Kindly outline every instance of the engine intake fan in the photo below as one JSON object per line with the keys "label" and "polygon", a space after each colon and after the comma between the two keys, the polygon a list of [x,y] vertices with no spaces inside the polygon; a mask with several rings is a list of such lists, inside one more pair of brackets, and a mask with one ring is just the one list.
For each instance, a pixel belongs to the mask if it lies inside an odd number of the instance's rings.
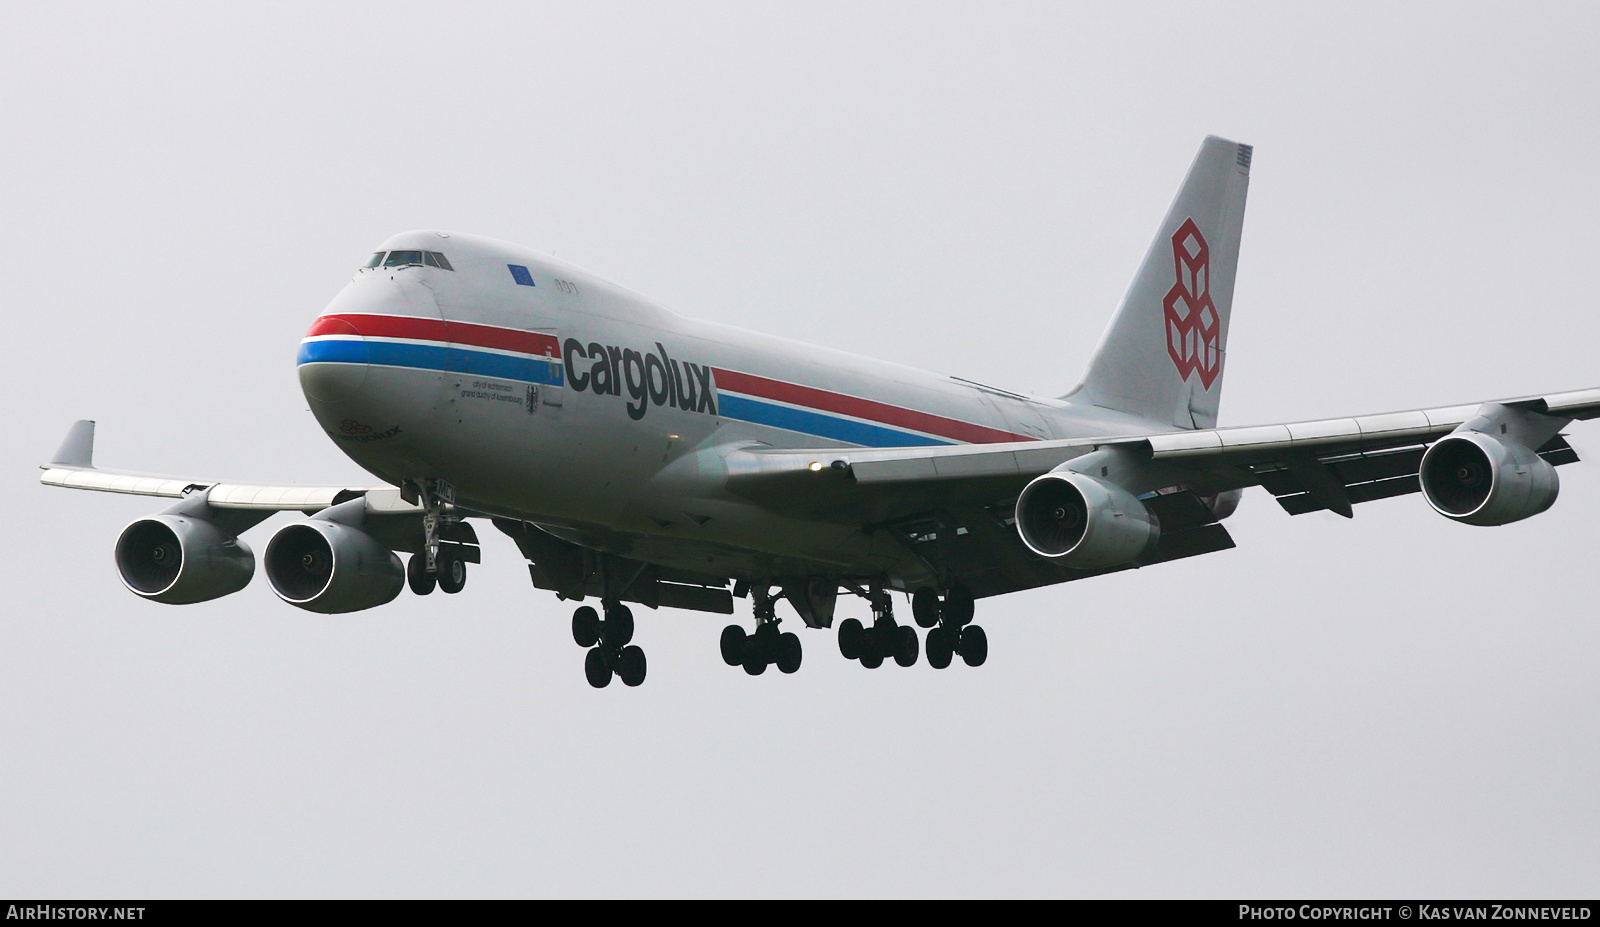
{"label": "engine intake fan", "polygon": [[1435,442],[1423,456],[1419,476],[1422,491],[1429,505],[1440,514],[1463,523],[1484,526],[1502,525],[1537,515],[1551,507],[1559,493],[1559,479],[1553,466],[1528,447],[1477,431],[1458,431]]}
{"label": "engine intake fan", "polygon": [[1078,569],[1102,569],[1131,563],[1153,551],[1160,538],[1159,522],[1146,506],[1123,487],[1073,471],[1057,470],[1043,475],[1030,482],[1018,498],[1015,517],[1017,529],[1025,545],[1035,553]]}

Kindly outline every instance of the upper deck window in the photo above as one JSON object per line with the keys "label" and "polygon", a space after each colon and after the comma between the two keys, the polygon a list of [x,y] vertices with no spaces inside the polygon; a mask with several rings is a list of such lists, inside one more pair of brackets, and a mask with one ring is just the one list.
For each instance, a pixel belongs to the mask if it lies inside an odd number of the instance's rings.
{"label": "upper deck window", "polygon": [[369,259],[363,268],[418,266],[426,265],[449,271],[455,270],[443,253],[407,250],[403,251],[398,250],[387,252],[377,252]]}

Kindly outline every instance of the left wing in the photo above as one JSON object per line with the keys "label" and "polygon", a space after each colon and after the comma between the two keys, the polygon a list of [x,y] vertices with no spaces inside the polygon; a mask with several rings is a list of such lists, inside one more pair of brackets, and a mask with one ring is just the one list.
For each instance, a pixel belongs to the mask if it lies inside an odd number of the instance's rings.
{"label": "left wing", "polygon": [[[1257,484],[1270,491],[1290,515],[1328,509],[1350,518],[1355,504],[1419,491],[1423,455],[1433,442],[1459,431],[1499,431],[1494,440],[1522,444],[1552,466],[1575,462],[1577,455],[1558,432],[1572,420],[1600,417],[1600,388],[1493,402],[1307,422],[1050,441],[926,448],[785,450],[762,447],[741,448],[726,455],[729,489],[774,510],[891,530],[927,563],[932,573],[962,580],[979,597],[1233,547],[1219,520],[1232,510],[1227,495]],[[1014,510],[1019,495],[1034,479],[1075,467],[1136,495],[1159,523],[1160,546],[1117,567],[1076,568],[1032,552],[1017,535]]]}
{"label": "left wing", "polygon": [[[1302,469],[1306,460],[1335,469],[1331,475],[1344,487],[1416,473],[1386,457],[1384,466],[1352,464],[1352,457],[1374,458],[1400,451],[1418,451],[1474,419],[1488,406],[1501,406],[1567,421],[1600,417],[1600,388],[1549,395],[1337,419],[1255,426],[1014,443],[878,449],[839,448],[791,449],[748,447],[727,455],[730,489],[780,505],[779,496],[809,506],[804,499],[795,500],[791,492],[798,487],[819,488],[824,479],[860,487],[852,494],[863,510],[871,508],[870,494],[905,489],[933,506],[945,499],[987,495],[993,488],[1020,488],[1029,481],[1091,451],[1115,447],[1163,465],[1166,470],[1186,476],[1204,495],[1263,484],[1263,475]],[[1563,439],[1540,455],[1556,457],[1551,463],[1567,463],[1578,459]],[[1384,496],[1351,498],[1356,503]],[[1268,482],[1285,482],[1269,475]]]}

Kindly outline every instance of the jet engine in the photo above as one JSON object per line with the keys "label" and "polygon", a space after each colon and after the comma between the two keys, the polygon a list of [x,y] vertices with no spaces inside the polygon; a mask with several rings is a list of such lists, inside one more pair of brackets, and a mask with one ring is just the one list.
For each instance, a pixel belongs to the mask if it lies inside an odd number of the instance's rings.
{"label": "jet engine", "polygon": [[191,515],[170,512],[138,519],[120,534],[115,549],[115,562],[126,586],[140,596],[167,604],[190,604],[206,601],[237,592],[251,582],[256,562],[249,545],[208,521]]}
{"label": "jet engine", "polygon": [[1076,472],[1058,469],[1032,480],[1019,496],[1015,512],[1016,525],[1023,541],[1031,551],[1077,569],[1100,569],[1127,564],[1152,551],[1160,537],[1159,522],[1143,503],[1122,487]]}
{"label": "jet engine", "polygon": [[1542,513],[1552,505],[1558,494],[1560,482],[1553,466],[1528,447],[1474,431],[1458,431],[1435,442],[1424,455],[1420,467],[1421,490],[1431,507],[1442,515],[1464,523],[1483,526],[1502,525]]}
{"label": "jet engine", "polygon": [[399,558],[387,547],[359,528],[317,517],[280,528],[269,541],[265,553],[265,571],[275,593],[286,602],[311,611],[328,614],[352,612],[386,604],[398,596],[405,584],[405,571]]}

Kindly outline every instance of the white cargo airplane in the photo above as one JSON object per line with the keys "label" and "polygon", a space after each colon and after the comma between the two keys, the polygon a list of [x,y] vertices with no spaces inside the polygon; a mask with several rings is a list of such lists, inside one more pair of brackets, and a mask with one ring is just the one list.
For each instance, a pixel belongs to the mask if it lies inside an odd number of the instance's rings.
{"label": "white cargo airplane", "polygon": [[1291,515],[1326,509],[1350,517],[1353,504],[1419,491],[1440,515],[1473,525],[1500,525],[1544,512],[1557,497],[1556,466],[1578,459],[1559,431],[1572,420],[1600,416],[1600,389],[1351,418],[1236,428],[1216,428],[1252,148],[1218,138],[1206,138],[1081,383],[1063,398],[1041,398],[678,316],[621,287],[533,250],[479,237],[423,230],[387,240],[315,322],[299,350],[299,378],[317,421],[340,449],[388,485],[369,487],[271,486],[131,474],[92,467],[93,422],[77,422],[41,479],[47,485],[180,498],[168,511],[133,522],[116,541],[115,562],[129,590],[162,603],[195,603],[234,593],[252,580],[256,558],[238,535],[279,510],[311,515],[277,529],[265,546],[265,574],[284,602],[320,613],[346,613],[388,603],[403,590],[459,592],[480,550],[469,518],[488,518],[525,553],[534,585],[569,601],[600,600],[576,609],[571,626],[591,685],[640,684],[647,670],[627,603],[732,614],[736,597],[753,600],[754,632],[732,624],[722,633],[722,658],[752,674],[800,667],[799,637],[778,631],[777,599],[786,598],[807,628],[831,628],[840,590],[867,599],[874,619],[839,623],[839,650],[868,667],[915,664],[922,646],[914,629],[893,619],[890,590],[907,592],[932,666],[985,662],[987,637],[973,621],[974,599],[1232,548],[1223,526],[1245,487],[1262,485]]}

